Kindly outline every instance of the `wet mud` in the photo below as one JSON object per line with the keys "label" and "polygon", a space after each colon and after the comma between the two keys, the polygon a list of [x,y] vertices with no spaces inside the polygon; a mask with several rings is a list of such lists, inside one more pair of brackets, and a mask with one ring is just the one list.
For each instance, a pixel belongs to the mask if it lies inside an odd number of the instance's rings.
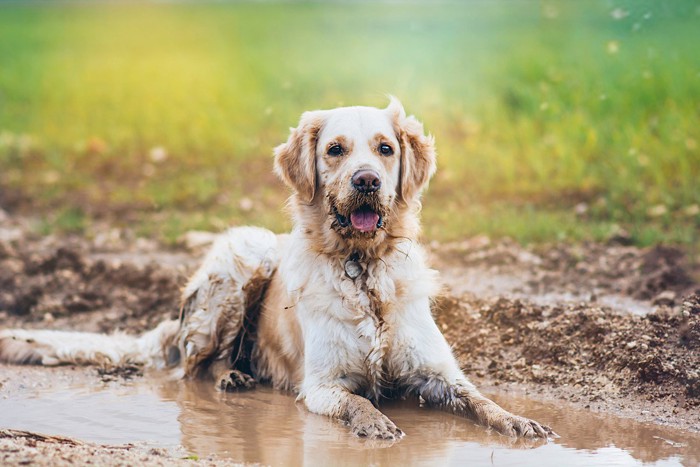
{"label": "wet mud", "polygon": [[[467,373],[477,385],[502,393],[527,395],[528,399],[560,404],[573,410],[618,416],[679,429],[684,433],[700,432],[700,311],[698,258],[679,249],[663,246],[642,249],[613,242],[609,244],[558,244],[526,248],[510,242],[476,238],[460,243],[430,245],[433,266],[439,269],[446,285],[444,294],[435,302],[435,317]],[[107,332],[118,329],[138,333],[178,314],[180,290],[203,254],[206,241],[191,247],[164,248],[127,230],[99,229],[87,236],[38,236],[21,220],[0,216],[0,322],[2,327],[44,328]],[[100,384],[125,384],[149,379],[138,366],[118,369],[85,370]],[[0,392],[11,386],[16,369],[1,367]],[[0,422],[2,428],[17,428]],[[509,395],[501,401],[507,406]]]}
{"label": "wet mud", "polygon": [[556,426],[560,437],[549,442],[506,438],[455,416],[423,407],[416,400],[386,401],[379,406],[407,435],[400,443],[362,439],[349,436],[347,427],[341,423],[310,413],[296,402],[293,394],[265,388],[235,393],[220,393],[207,383],[177,380],[166,374],[150,373],[143,379],[95,384],[95,372],[85,368],[15,368],[0,403],[3,417],[20,430],[28,429],[64,433],[55,442],[74,447],[101,446],[110,453],[131,450],[148,461],[162,462],[169,459],[198,458],[223,463],[227,461],[271,465],[521,465],[639,465],[643,463],[662,462],[668,465],[696,465],[700,460],[700,435],[571,407],[568,403],[539,402],[510,391],[488,391],[487,395],[511,410]]}

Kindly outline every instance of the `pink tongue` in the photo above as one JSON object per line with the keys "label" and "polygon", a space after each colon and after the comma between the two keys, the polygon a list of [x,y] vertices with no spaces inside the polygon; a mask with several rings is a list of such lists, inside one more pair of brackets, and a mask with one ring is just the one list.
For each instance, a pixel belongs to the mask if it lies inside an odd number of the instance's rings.
{"label": "pink tongue", "polygon": [[356,211],[351,213],[350,218],[353,227],[358,230],[362,232],[368,232],[373,231],[376,227],[379,220],[379,215],[371,210],[366,208],[361,208]]}

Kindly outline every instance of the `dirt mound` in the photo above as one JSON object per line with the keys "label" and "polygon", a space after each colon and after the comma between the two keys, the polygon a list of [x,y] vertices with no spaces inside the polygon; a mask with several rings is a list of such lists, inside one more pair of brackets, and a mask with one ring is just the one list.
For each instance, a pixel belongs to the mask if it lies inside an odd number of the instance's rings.
{"label": "dirt mound", "polygon": [[650,249],[643,254],[638,276],[629,286],[627,292],[634,297],[644,299],[653,299],[665,291],[670,291],[682,293],[695,285],[685,265],[685,256],[682,251],[674,248],[662,246],[657,246]]}
{"label": "dirt mound", "polygon": [[700,355],[697,351],[700,344],[700,295],[687,298],[681,311],[662,306],[648,316],[621,315],[604,308],[584,304],[564,306],[537,306],[524,300],[500,299],[485,301],[475,297],[447,298],[440,300],[436,309],[438,322],[465,367],[479,376],[487,376],[499,381],[525,382],[557,386],[568,385],[590,400],[602,400],[609,397],[640,394],[650,399],[669,399],[676,406],[688,409],[700,407]]}
{"label": "dirt mound", "polygon": [[141,265],[123,261],[116,256],[109,260],[95,258],[90,249],[90,243],[85,240],[76,238],[35,241],[26,238],[21,241],[0,242],[0,312],[5,311],[8,321],[21,319],[22,325],[41,321],[51,323],[62,318],[68,319],[72,329],[96,331],[112,331],[118,328],[134,331],[141,331],[154,326],[164,318],[177,316],[180,288],[186,279],[184,271],[173,268],[163,267],[153,262]]}

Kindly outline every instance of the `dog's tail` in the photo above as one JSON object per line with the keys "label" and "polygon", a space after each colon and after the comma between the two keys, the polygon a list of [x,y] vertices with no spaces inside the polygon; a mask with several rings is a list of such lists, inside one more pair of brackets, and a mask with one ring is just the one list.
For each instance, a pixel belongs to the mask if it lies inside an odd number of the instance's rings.
{"label": "dog's tail", "polygon": [[252,227],[231,228],[217,238],[203,263],[193,276],[183,291],[180,319],[165,321],[154,329],[139,336],[117,333],[109,335],[103,334],[44,330],[30,330],[16,329],[0,330],[0,362],[49,365],[72,364],[113,366],[136,364],[158,368],[173,366],[183,360],[186,375],[193,376],[206,369],[215,361],[226,361],[230,359],[233,345],[253,324],[256,309],[279,262],[277,236],[268,230]]}
{"label": "dog's tail", "polygon": [[135,364],[158,368],[163,368],[176,363],[179,359],[176,338],[180,327],[178,320],[169,320],[163,322],[154,329],[139,336],[117,333],[109,335],[105,334],[48,330],[34,330],[16,329],[0,330],[0,361],[19,364],[37,364],[50,366],[64,364],[115,366]]}

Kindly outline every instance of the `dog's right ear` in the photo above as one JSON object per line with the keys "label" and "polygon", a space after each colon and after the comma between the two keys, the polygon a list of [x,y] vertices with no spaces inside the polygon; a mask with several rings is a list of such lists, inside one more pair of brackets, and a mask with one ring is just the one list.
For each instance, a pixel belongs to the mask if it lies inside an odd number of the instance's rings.
{"label": "dog's right ear", "polygon": [[325,111],[311,111],[303,114],[297,127],[292,129],[287,142],[275,147],[275,171],[285,184],[296,191],[302,202],[311,203],[315,197],[317,184],[316,167],[316,143],[325,119]]}

